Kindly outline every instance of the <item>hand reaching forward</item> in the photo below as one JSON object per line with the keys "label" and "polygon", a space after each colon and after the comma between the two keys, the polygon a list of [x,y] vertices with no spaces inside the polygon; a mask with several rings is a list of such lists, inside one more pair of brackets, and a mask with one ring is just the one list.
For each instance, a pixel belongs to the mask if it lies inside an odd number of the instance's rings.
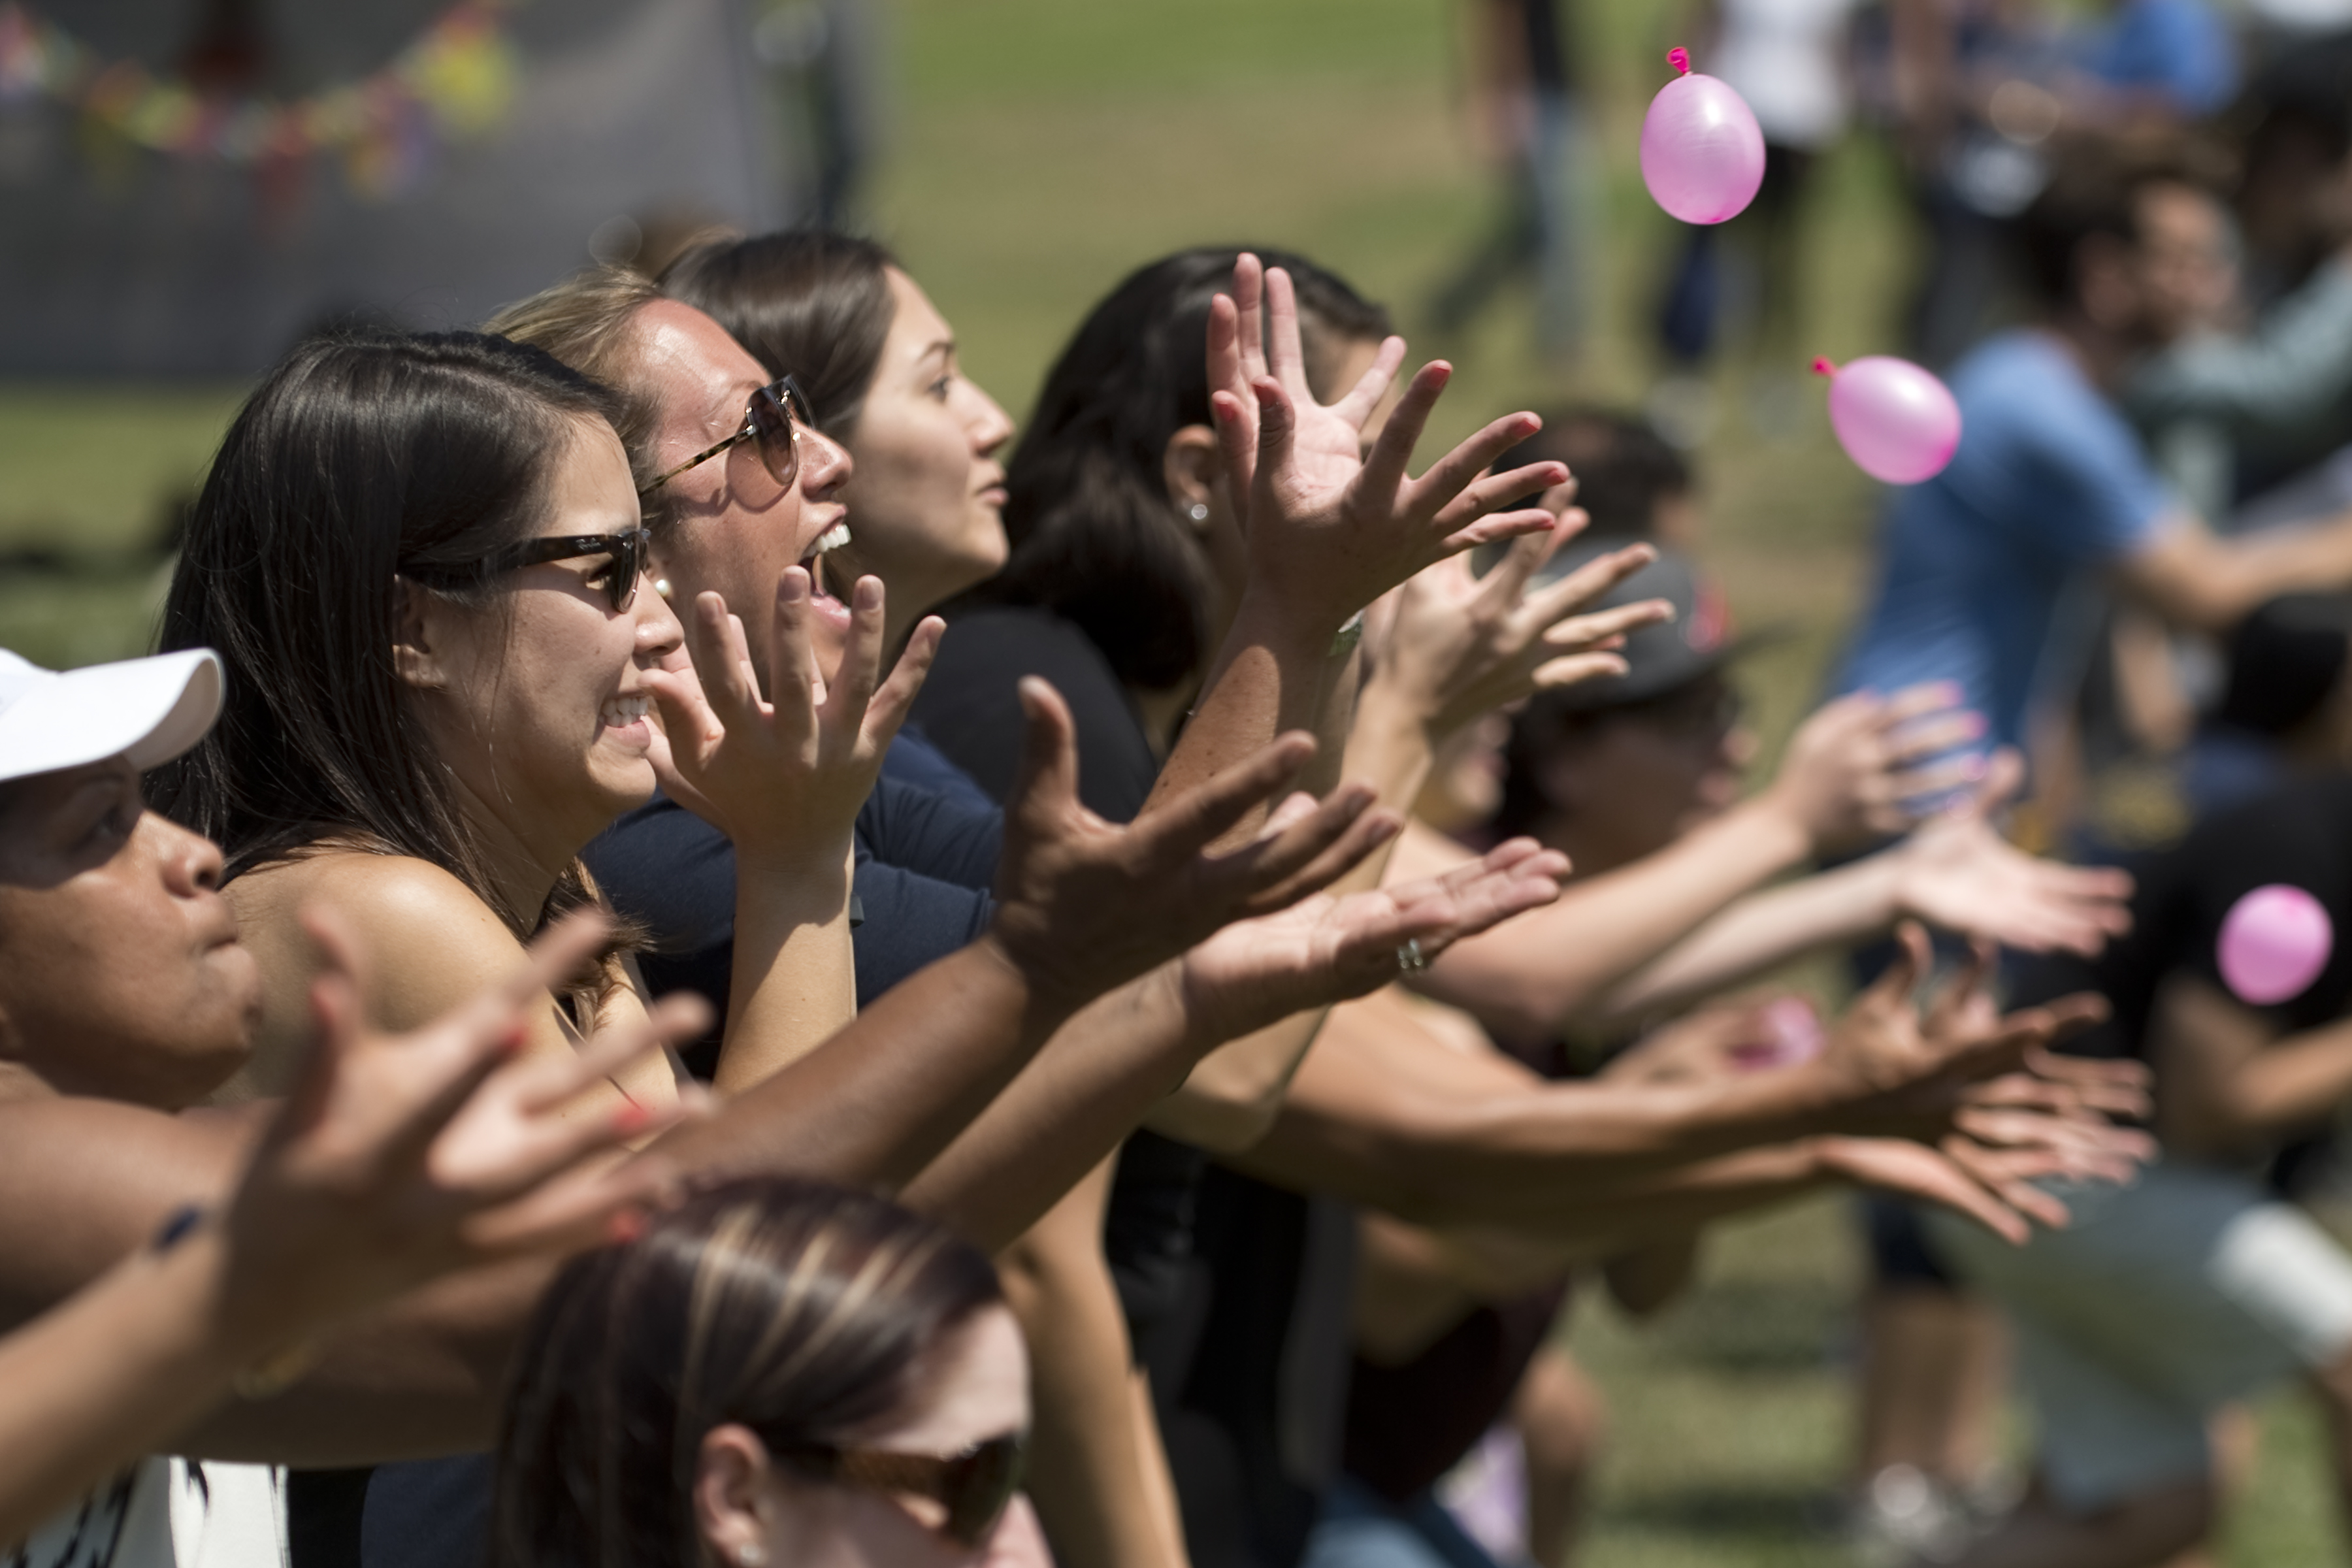
{"label": "hand reaching forward", "polygon": [[1584,616],[1575,613],[1655,559],[1654,548],[1639,543],[1598,558],[1559,581],[1528,592],[1530,578],[1583,524],[1582,513],[1570,512],[1549,532],[1520,538],[1484,578],[1474,575],[1467,555],[1455,554],[1423,569],[1398,590],[1378,641],[1367,637],[1372,670],[1359,708],[1367,713],[1388,702],[1423,729],[1432,746],[1485,714],[1531,694],[1625,670],[1624,662],[1612,652],[1627,631],[1672,617],[1672,605],[1657,598]]}
{"label": "hand reaching forward", "polygon": [[1983,777],[1984,766],[1975,755],[1946,755],[1983,734],[1980,717],[1957,707],[1958,688],[1943,682],[1908,688],[1888,698],[1864,691],[1835,700],[1809,717],[1791,739],[1780,769],[1762,799],[1787,814],[1817,855],[1834,853],[1909,830],[1930,798]]}
{"label": "hand reaching forward", "polygon": [[1400,977],[1399,950],[1409,941],[1417,942],[1423,959],[1433,958],[1454,942],[1554,900],[1570,867],[1566,857],[1519,837],[1434,878],[1337,898],[1318,893],[1281,912],[1230,924],[1184,955],[1181,978],[1190,1011],[1209,1040],[1235,1040],[1290,1016],[1368,994]]}
{"label": "hand reaching forward", "polygon": [[656,747],[655,761],[666,793],[726,833],[740,861],[787,871],[841,867],[848,852],[852,826],[937,651],[944,623],[929,616],[917,626],[887,681],[877,684],[884,650],[884,591],[879,578],[861,578],[853,591],[851,630],[836,678],[828,684],[818,668],[812,640],[810,578],[797,564],[782,573],[774,595],[769,674],[764,698],[743,625],[716,592],[698,595],[685,623],[691,668],[648,670],[645,680],[661,706],[667,745]]}
{"label": "hand reaching forward", "polygon": [[657,1158],[616,1161],[624,1142],[651,1135],[698,1109],[698,1100],[660,1109],[625,1103],[617,1112],[565,1113],[596,1081],[706,1027],[709,1009],[691,996],[666,999],[646,1019],[601,1033],[569,1058],[518,1057],[529,1016],[596,951],[610,925],[592,912],[568,918],[532,943],[527,966],[438,1023],[403,1037],[381,1036],[362,1023],[366,969],[345,928],[322,910],[303,918],[326,963],[310,994],[317,1033],[290,1096],[263,1137],[223,1221],[229,1251],[226,1310],[257,1344],[277,1344],[456,1268],[509,1257],[592,1246],[633,1225],[637,1211],[659,1199],[669,1175]]}
{"label": "hand reaching forward", "polygon": [[2016,1246],[2028,1241],[2033,1222],[2054,1228],[2064,1226],[2070,1217],[2063,1205],[2032,1184],[2034,1176],[2050,1173],[2040,1160],[1980,1150],[1958,1138],[1942,1150],[1893,1138],[1832,1136],[1811,1141],[1815,1157],[1823,1173],[1861,1186],[1943,1206],[1973,1219]]}
{"label": "hand reaching forward", "polygon": [[1255,838],[1225,853],[1209,854],[1207,846],[1286,784],[1314,752],[1314,740],[1302,732],[1290,732],[1199,785],[1166,798],[1129,826],[1118,826],[1089,812],[1077,799],[1075,736],[1069,711],[1051,686],[1034,676],[1020,682],[1027,729],[1022,769],[1008,802],[992,935],[1034,984],[1066,1001],[1083,1003],[1179,955],[1232,921],[1276,913],[1328,886],[1399,831],[1402,821],[1392,812],[1370,810],[1374,792],[1360,784],[1342,785],[1319,804],[1297,795],[1272,814]]}
{"label": "hand reaching forward", "polygon": [[2016,752],[2005,748],[1994,755],[1986,783],[1961,803],[1927,819],[1889,855],[1895,869],[1895,901],[1901,912],[1951,931],[2032,952],[2061,949],[2089,956],[2129,929],[2132,878],[2120,869],[2075,867],[2026,854],[2002,838],[1989,820],[2014,794],[2023,772]]}
{"label": "hand reaching forward", "polygon": [[2042,1047],[2105,1016],[2105,999],[2086,992],[2043,1006],[1995,1016],[1979,973],[1968,976],[1923,1016],[1917,998],[1933,963],[1926,933],[1916,922],[1906,922],[1896,930],[1898,955],[1879,980],[1859,995],[1832,1027],[1821,1058],[1800,1070],[1823,1073],[1834,1101],[1850,1106],[1875,1131],[1932,1142],[1952,1131],[1969,1087],[2018,1073]]}
{"label": "hand reaching forward", "polygon": [[1213,300],[1207,346],[1212,413],[1249,551],[1250,591],[1268,593],[1314,629],[1328,632],[1434,561],[1479,542],[1547,530],[1552,516],[1538,505],[1501,510],[1567,479],[1566,467],[1551,461],[1481,478],[1496,458],[1541,427],[1535,415],[1520,412],[1495,421],[1447,454],[1417,480],[1406,474],[1411,454],[1451,373],[1442,362],[1422,367],[1366,455],[1362,432],[1402,360],[1404,342],[1391,336],[1359,383],[1331,405],[1318,404],[1307,384],[1295,293],[1286,272],[1265,269],[1246,253],[1236,262],[1233,293]]}

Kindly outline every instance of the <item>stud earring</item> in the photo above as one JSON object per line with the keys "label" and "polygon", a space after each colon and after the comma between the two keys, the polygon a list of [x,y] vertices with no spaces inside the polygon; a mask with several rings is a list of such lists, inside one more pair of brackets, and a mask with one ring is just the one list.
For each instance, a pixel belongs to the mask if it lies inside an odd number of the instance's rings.
{"label": "stud earring", "polygon": [[742,1568],[761,1568],[768,1559],[763,1546],[756,1542],[746,1542],[737,1551],[736,1559]]}
{"label": "stud earring", "polygon": [[1195,501],[1188,509],[1188,516],[1195,522],[1205,521],[1209,516],[1210,510],[1205,502]]}
{"label": "stud earring", "polygon": [[673,591],[670,582],[666,578],[656,578],[653,585],[657,595],[667,601],[672,598]]}

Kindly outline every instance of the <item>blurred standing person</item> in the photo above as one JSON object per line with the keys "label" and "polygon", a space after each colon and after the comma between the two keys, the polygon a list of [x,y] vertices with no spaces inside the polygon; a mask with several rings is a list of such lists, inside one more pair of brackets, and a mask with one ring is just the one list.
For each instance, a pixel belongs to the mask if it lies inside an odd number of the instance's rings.
{"label": "blurred standing person", "polygon": [[1466,254],[1432,299],[1428,310],[1438,332],[1461,333],[1483,311],[1498,289],[1523,272],[1532,272],[1537,290],[1536,344],[1546,359],[1564,368],[1572,366],[1585,343],[1593,222],[1585,150],[1589,135],[1570,68],[1566,28],[1571,24],[1557,0],[1470,0],[1470,109],[1480,152],[1503,174],[1504,208],[1500,222]]}
{"label": "blurred standing person", "polygon": [[1731,298],[1748,305],[1759,353],[1797,364],[1803,273],[1801,232],[1802,203],[1819,160],[1843,139],[1852,113],[1852,21],[1857,0],[1716,0],[1706,68],[1736,89],[1756,114],[1766,145],[1765,171],[1756,199],[1726,230],[1737,245],[1739,282]]}

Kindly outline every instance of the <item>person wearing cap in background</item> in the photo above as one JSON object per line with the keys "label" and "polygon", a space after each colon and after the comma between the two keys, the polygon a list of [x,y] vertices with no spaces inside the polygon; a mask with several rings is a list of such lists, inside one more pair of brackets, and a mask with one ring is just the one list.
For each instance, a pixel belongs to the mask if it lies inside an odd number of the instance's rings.
{"label": "person wearing cap in background", "polygon": [[[213,1122],[211,1181],[186,1193],[220,1207],[174,1205],[144,1252],[108,1251],[142,1181],[85,1184],[42,1157],[43,1145],[79,1141],[91,1160],[187,1167],[169,1129],[247,1060],[259,1000],[257,970],[218,890],[218,848],[143,809],[141,772],[187,751],[218,717],[224,685],[219,659],[202,648],[54,674],[0,649],[0,1242],[21,1262],[29,1226],[90,1253],[90,1289],[23,1328],[44,1306],[19,1276],[0,1291],[0,1540],[26,1568],[284,1562],[284,1472],[267,1466],[145,1458],[231,1394],[253,1400],[315,1329],[456,1268],[599,1240],[611,1215],[655,1197],[667,1174],[655,1162],[584,1173],[577,1167],[676,1118],[565,1124],[557,1113],[586,1083],[660,1045],[653,1028],[612,1032],[568,1064],[515,1062],[502,1043],[517,1026],[519,997],[493,992],[415,1035],[391,1039],[361,1027],[353,960],[332,926],[319,927],[327,973],[313,996],[320,1025],[297,1102],[278,1117]],[[593,921],[540,944],[537,969],[564,975],[604,930]],[[462,1110],[469,1120],[458,1136],[439,1135]]]}
{"label": "person wearing cap in background", "polygon": [[[1628,636],[1625,673],[1588,701],[1566,690],[1537,696],[1512,726],[1508,779],[1473,746],[1447,757],[1415,805],[1432,863],[1467,853],[1439,836],[1533,831],[1580,859],[1565,896],[1581,913],[1516,950],[1483,955],[1468,981],[1440,964],[1336,1014],[1299,1069],[1271,1134],[1226,1163],[1276,1184],[1384,1209],[1361,1221],[1355,1363],[1344,1388],[1343,1473],[1326,1491],[1308,1563],[1484,1562],[1430,1489],[1507,1410],[1520,1418],[1530,1477],[1526,1539],[1539,1561],[1557,1562],[1594,1429],[1592,1400],[1565,1359],[1538,1358],[1575,1257],[1590,1259],[1828,1181],[1871,1181],[1949,1202],[1951,1169],[1915,1166],[1919,1147],[1833,1138],[1780,1147],[1760,1124],[1735,1132],[1725,1104],[1762,1081],[1713,1070],[1728,1055],[1780,1052],[1805,1020],[1749,1006],[1703,1015],[1610,1077],[1554,1084],[1564,1031],[1628,1028],[1819,945],[1871,936],[1914,912],[2029,942],[2095,946],[2114,922],[2122,879],[2032,862],[1958,811],[1872,861],[1738,902],[1754,886],[1858,829],[1865,800],[1894,800],[1906,715],[1928,747],[1949,742],[1932,693],[1897,703],[1853,701],[1810,724],[1781,779],[1759,800],[1738,805],[1739,764],[1751,748],[1737,726],[1725,666],[1738,650],[1722,599],[1680,557],[1666,555],[1619,586],[1612,603],[1667,599],[1678,618]],[[1657,1185],[1605,1198],[1609,1148],[1637,1127],[1660,1152]],[[1629,1298],[1662,1300],[1680,1274],[1673,1255],[1620,1270]],[[1546,571],[1556,578],[1623,541],[1576,541]],[[1708,1164],[1706,1152],[1763,1144],[1743,1163]],[[1690,1098],[1671,1107],[1654,1098],[1666,1079]],[[1497,1124],[1517,1135],[1490,1148]]]}

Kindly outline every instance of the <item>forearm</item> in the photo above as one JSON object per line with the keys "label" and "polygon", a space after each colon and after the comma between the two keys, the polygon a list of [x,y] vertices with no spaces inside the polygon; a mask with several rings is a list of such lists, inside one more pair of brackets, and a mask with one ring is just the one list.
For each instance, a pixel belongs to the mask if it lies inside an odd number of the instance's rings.
{"label": "forearm", "polygon": [[142,1250],[89,1287],[0,1343],[0,1542],[16,1542],[136,1458],[158,1450],[191,1420],[226,1395],[238,1371],[273,1347],[220,1310],[228,1247],[215,1229],[206,1226],[165,1255]]}
{"label": "forearm", "polygon": [[1177,1084],[1210,1042],[1198,1037],[1182,995],[1179,966],[1173,963],[1106,995],[1068,1019],[1024,1069],[906,1185],[900,1199],[986,1244],[999,1244],[1027,1230],[1094,1166],[1109,1153]]}
{"label": "forearm", "polygon": [[[1256,752],[1277,735],[1291,730],[1316,730],[1347,658],[1333,656],[1332,641],[1337,626],[1310,622],[1262,595],[1245,593],[1231,630],[1207,673],[1200,700],[1158,778],[1148,805],[1201,783]],[[1225,837],[1226,843],[1248,837],[1263,818],[1263,810],[1252,813]]]}
{"label": "forearm", "polygon": [[1177,1089],[1149,1109],[1142,1124],[1166,1136],[1216,1152],[1236,1152],[1256,1142],[1272,1125],[1287,1086],[1328,1016],[1328,1009],[1318,1009],[1288,1017],[1269,1027],[1218,1047],[1196,1064]]}
{"label": "forearm", "polygon": [[732,965],[726,1027],[713,1085],[722,1094],[733,1094],[772,1075],[803,1056],[856,1017],[856,987],[848,910],[853,859],[846,846],[837,861],[797,868],[761,868],[739,858]]}
{"label": "forearm", "polygon": [[2209,631],[2225,630],[2265,601],[2290,591],[2322,591],[2352,584],[2352,514],[2306,525],[2282,527],[2219,542],[2195,523],[2175,522],[2143,554],[2128,558],[2122,568],[2126,584],[2161,615],[2177,623]]}
{"label": "forearm", "polygon": [[[813,1051],[735,1098],[719,1115],[671,1133],[659,1146],[694,1174],[727,1175],[789,1172],[892,1190],[912,1182],[990,1106],[1077,1008],[1076,1000],[1039,990],[992,937],[985,937],[899,984]],[[1045,1205],[1041,1204],[994,1238],[1017,1234]],[[1067,1171],[1063,1187],[1093,1162],[1089,1158]]]}
{"label": "forearm", "polygon": [[1667,951],[1727,904],[1806,859],[1812,847],[1800,826],[1759,797],[1635,864],[1570,885],[1558,901],[1457,943],[1413,982],[1415,990],[1471,1013],[1501,1033],[1521,1036],[1551,1032]]}
{"label": "forearm", "polygon": [[2189,1152],[2219,1154],[2318,1129],[2330,1121],[2352,1095],[2352,1020],[2283,1039],[2260,1049],[2215,1082],[2193,1110],[2200,1136],[2181,1138]]}
{"label": "forearm", "polygon": [[1663,1169],[1741,1147],[1802,1137],[1827,1129],[1839,1117],[1814,1074],[1791,1070],[1657,1085],[1598,1082],[1546,1083],[1500,1057],[1484,1060],[1435,1047],[1414,1048],[1370,1003],[1337,1008],[1265,1140],[1229,1161],[1278,1184],[1329,1193],[1424,1224],[1470,1224],[1547,1216],[1640,1187]]}
{"label": "forearm", "polygon": [[1821,949],[1853,943],[1884,932],[1898,917],[1897,888],[1899,866],[1885,853],[1745,897],[1608,992],[1583,1017],[1588,1022],[1612,1022],[1676,1007],[1729,987]]}
{"label": "forearm", "polygon": [[1102,1250],[1102,1226],[1114,1163],[1105,1161],[997,1259],[1006,1290],[1032,1348],[1033,1414],[1028,1488],[1062,1568],[1181,1568],[1182,1557],[1161,1535],[1152,1489],[1167,1479],[1150,1471],[1165,1461],[1141,1447],[1132,1407],[1135,1372],[1123,1314]]}

